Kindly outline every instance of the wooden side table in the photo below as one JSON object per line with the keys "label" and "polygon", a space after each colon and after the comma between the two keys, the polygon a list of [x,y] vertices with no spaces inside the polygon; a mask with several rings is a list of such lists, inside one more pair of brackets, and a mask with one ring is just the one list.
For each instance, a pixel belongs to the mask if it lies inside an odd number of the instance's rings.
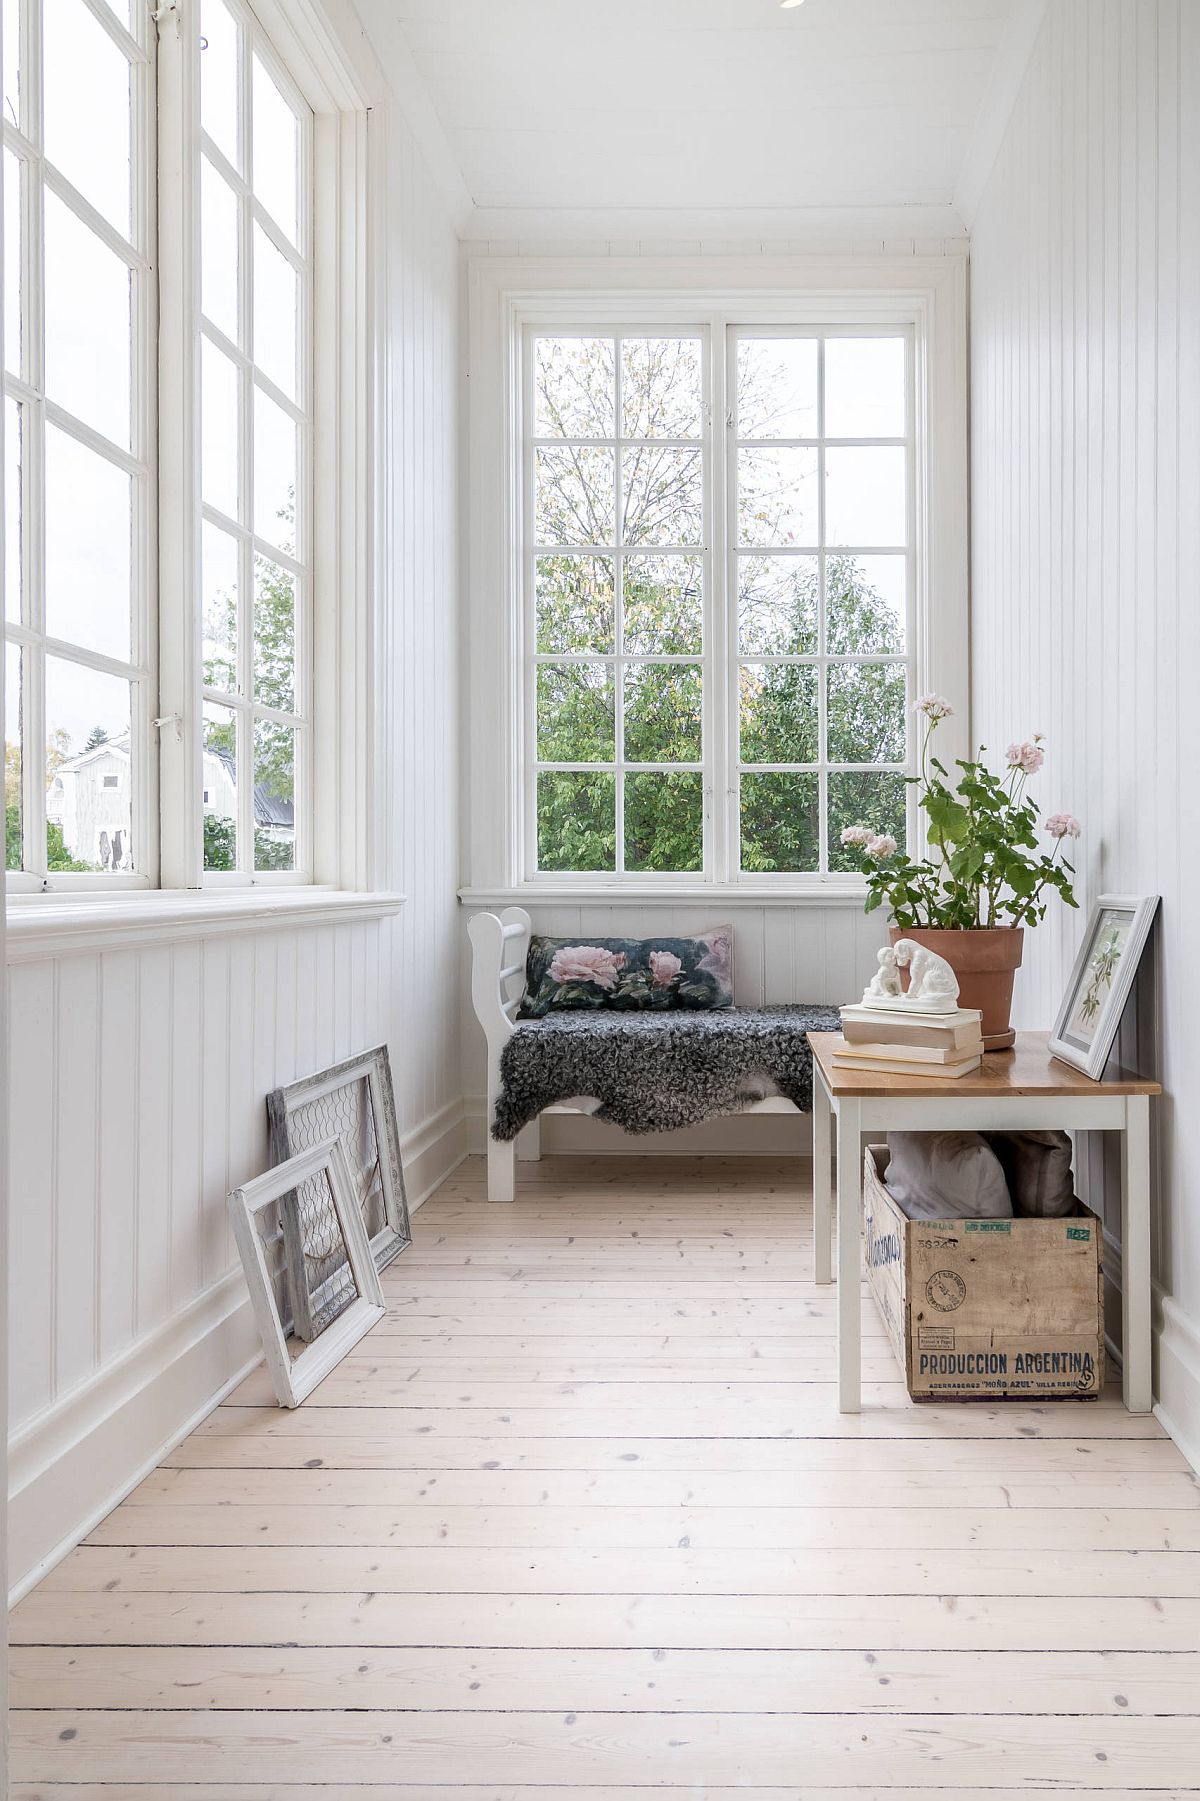
{"label": "wooden side table", "polygon": [[834,1067],[833,1054],[844,1043],[839,1033],[809,1033],[814,1062],[813,1113],[815,1279],[820,1284],[832,1281],[831,1115],[836,1116],[838,1253],[837,1349],[840,1411],[859,1412],[861,1404],[861,1233],[862,1135],[898,1130],[1113,1130],[1122,1134],[1122,1335],[1124,1403],[1131,1413],[1152,1411],[1149,1120],[1149,1098],[1161,1093],[1161,1084],[1122,1074],[1096,1082],[1050,1055],[1046,1033],[1021,1032],[1011,1051],[986,1054],[979,1069],[962,1078],[921,1077]]}

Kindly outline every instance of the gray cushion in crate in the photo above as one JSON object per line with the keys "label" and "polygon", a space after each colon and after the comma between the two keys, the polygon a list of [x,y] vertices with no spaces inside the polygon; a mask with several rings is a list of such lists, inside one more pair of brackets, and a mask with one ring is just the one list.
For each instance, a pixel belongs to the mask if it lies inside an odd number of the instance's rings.
{"label": "gray cushion in crate", "polygon": [[963,1131],[893,1132],[888,1133],[889,1160],[885,1176],[887,1190],[911,1219],[1006,1218],[1014,1213],[1001,1162],[980,1133]]}
{"label": "gray cushion in crate", "polygon": [[1076,1209],[1071,1163],[1071,1140],[1064,1130],[1029,1131],[989,1132],[985,1137],[998,1158],[1004,1173],[1014,1212],[1018,1216],[1047,1218],[1071,1216]]}

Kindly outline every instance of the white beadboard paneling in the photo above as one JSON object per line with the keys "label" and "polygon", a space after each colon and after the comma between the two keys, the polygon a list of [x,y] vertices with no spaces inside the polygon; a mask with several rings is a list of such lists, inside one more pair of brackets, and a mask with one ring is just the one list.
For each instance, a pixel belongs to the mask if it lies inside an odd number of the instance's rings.
{"label": "white beadboard paneling", "polygon": [[[1048,756],[1036,793],[1045,810],[1067,808],[1083,820],[1078,891],[1084,908],[1103,889],[1161,893],[1158,1052],[1151,1023],[1126,1021],[1121,1054],[1160,1074],[1169,1092],[1157,1109],[1157,1279],[1166,1298],[1159,1382],[1168,1417],[1195,1456],[1200,1448],[1200,1376],[1193,1347],[1169,1341],[1180,1320],[1200,1318],[1200,1208],[1194,1159],[1177,1123],[1200,1074],[1195,1022],[1200,1001],[1200,954],[1192,928],[1198,868],[1190,681],[1200,662],[1200,613],[1195,596],[1200,540],[1200,10],[1193,0],[1058,0],[1048,8],[1012,119],[975,218],[972,252],[973,708],[976,736],[996,748],[1037,728],[1048,736]],[[1044,1026],[1052,1018],[1084,919],[1057,907],[1028,943],[1016,994],[1019,1023]],[[1084,1146],[1080,1164],[1115,1236],[1112,1172],[1101,1145]]]}
{"label": "white beadboard paneling", "polygon": [[378,538],[380,608],[375,706],[380,735],[374,787],[378,888],[407,894],[402,914],[376,919],[288,919],[225,935],[214,921],[180,940],[138,943],[125,927],[113,950],[40,944],[11,970],[11,1396],[23,1486],[14,1503],[14,1582],[61,1551],[223,1387],[252,1347],[227,1218],[226,1193],[266,1167],[268,1089],[381,1041],[389,1043],[414,1200],[463,1153],[459,939],[457,555],[458,245],[445,202],[394,106],[372,111],[372,154],[380,159],[377,196],[382,508]]}

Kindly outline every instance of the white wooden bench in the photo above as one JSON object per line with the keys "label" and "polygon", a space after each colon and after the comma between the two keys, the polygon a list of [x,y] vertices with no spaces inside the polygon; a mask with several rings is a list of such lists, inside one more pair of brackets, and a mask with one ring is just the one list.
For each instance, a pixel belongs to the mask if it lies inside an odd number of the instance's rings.
{"label": "white wooden bench", "polygon": [[[487,1088],[486,1111],[488,1200],[509,1202],[515,1198],[517,1161],[537,1161],[540,1156],[540,1124],[536,1121],[523,1129],[515,1141],[496,1141],[491,1130],[501,1086],[500,1066],[503,1048],[513,1033],[526,987],[526,964],[532,928],[529,914],[523,909],[511,906],[497,915],[485,912],[473,915],[468,927],[472,950],[472,1000],[475,1013],[484,1031],[487,1045]],[[795,1113],[799,1110],[784,1096],[771,1096],[748,1105],[743,1112],[765,1114]],[[545,1109],[546,1114],[579,1114],[585,1110],[567,1105],[558,1105]]]}

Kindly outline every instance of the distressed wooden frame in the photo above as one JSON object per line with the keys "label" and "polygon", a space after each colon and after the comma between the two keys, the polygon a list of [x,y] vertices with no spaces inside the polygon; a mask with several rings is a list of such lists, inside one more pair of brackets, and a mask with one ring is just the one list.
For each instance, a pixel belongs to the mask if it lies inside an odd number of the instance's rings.
{"label": "distressed wooden frame", "polygon": [[[297,1407],[385,1313],[384,1298],[353,1189],[349,1164],[338,1138],[330,1138],[319,1143],[232,1192],[229,1197],[231,1223],[242,1261],[273,1387],[280,1407]],[[358,1293],[357,1298],[294,1358],[290,1355],[273,1274],[267,1263],[263,1238],[256,1222],[258,1214],[284,1201],[300,1182],[323,1175],[327,1178],[334,1211]]]}
{"label": "distressed wooden frame", "polygon": [[[298,1143],[297,1116],[300,1110],[344,1090],[361,1085],[371,1116],[377,1159],[369,1169],[362,1166],[355,1147],[339,1139],[350,1171],[351,1189],[357,1203],[375,1270],[382,1271],[411,1241],[410,1219],[399,1146],[399,1136],[387,1045],[380,1045],[320,1072],[275,1089],[266,1097],[272,1158],[280,1165],[306,1147]],[[315,1335],[313,1297],[294,1273],[303,1267],[299,1212],[294,1188],[282,1198],[281,1212],[295,1329],[298,1336],[310,1341]],[[365,1210],[378,1171],[384,1223],[372,1234]]]}
{"label": "distressed wooden frame", "polygon": [[[1054,1056],[1078,1068],[1094,1080],[1102,1078],[1159,904],[1159,895],[1101,894],[1093,904],[1048,1043]],[[1066,1036],[1102,914],[1111,910],[1130,914],[1129,934],[1113,984],[1099,1012],[1090,1046]]]}

